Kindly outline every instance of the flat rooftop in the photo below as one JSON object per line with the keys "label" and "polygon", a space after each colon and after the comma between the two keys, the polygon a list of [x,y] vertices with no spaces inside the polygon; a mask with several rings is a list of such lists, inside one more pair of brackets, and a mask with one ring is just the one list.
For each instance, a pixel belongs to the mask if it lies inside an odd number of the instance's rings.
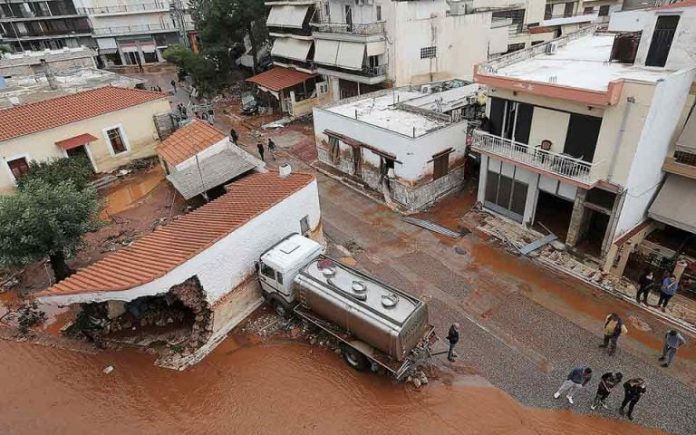
{"label": "flat rooftop", "polygon": [[58,71],[54,72],[56,88],[52,88],[49,84],[47,77],[43,74],[16,76],[5,79],[6,86],[0,89],[0,108],[7,108],[22,104],[31,103],[92,89],[108,86],[112,86],[124,88],[133,88],[144,81],[140,79],[124,76],[111,72],[94,68],[77,68],[77,69]]}
{"label": "flat rooftop", "polygon": [[652,70],[639,65],[626,64],[609,61],[615,35],[598,33],[581,37],[570,41],[563,46],[559,46],[555,54],[537,54],[530,58],[521,60],[500,68],[493,72],[487,72],[488,75],[519,79],[599,91],[606,91],[610,82],[615,80],[624,79],[654,82],[671,74],[668,70]]}
{"label": "flat rooftop", "polygon": [[[326,110],[382,128],[411,137],[419,137],[429,132],[453,124],[444,112],[466,105],[469,97],[475,96],[480,86],[459,80],[433,83],[417,86],[410,86],[381,91],[349,99],[324,108]],[[427,87],[436,88],[443,86],[456,86],[442,91],[429,92],[423,90]]]}

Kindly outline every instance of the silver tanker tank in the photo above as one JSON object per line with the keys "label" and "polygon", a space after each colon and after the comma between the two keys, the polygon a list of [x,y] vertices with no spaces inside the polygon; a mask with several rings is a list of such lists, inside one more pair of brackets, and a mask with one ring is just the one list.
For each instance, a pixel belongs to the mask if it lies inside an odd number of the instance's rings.
{"label": "silver tanker tank", "polygon": [[428,316],[426,304],[415,297],[373,279],[368,276],[331,259],[321,256],[302,268],[295,278],[295,288],[302,304],[318,315],[335,323],[357,338],[399,361],[403,361],[422,338],[428,327]]}

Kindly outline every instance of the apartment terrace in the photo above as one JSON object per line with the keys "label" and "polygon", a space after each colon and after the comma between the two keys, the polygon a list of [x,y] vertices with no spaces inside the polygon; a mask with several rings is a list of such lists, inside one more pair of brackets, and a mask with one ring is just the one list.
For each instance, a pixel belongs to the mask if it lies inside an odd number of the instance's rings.
{"label": "apartment terrace", "polygon": [[84,8],[77,8],[78,13],[86,15],[114,15],[125,14],[144,13],[156,11],[168,11],[170,6],[166,3],[157,1],[157,2],[131,4],[116,4],[107,6],[103,6]]}
{"label": "apartment terrace", "polygon": [[129,26],[120,26],[96,28],[92,29],[95,36],[111,36],[137,34],[145,34],[161,32],[172,32],[177,30],[177,27],[170,23],[165,24],[161,23],[156,24],[135,25]]}

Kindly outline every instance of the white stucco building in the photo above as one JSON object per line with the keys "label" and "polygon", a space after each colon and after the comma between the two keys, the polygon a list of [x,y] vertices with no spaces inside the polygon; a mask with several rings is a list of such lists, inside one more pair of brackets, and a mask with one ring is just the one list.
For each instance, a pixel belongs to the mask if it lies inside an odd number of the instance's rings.
{"label": "white stucco building", "polygon": [[[489,86],[488,128],[474,132],[472,148],[482,155],[478,198],[484,207],[526,225],[543,224],[553,230],[566,244],[592,256],[605,259],[604,270],[611,270],[620,260],[620,242],[646,219],[646,212],[663,178],[662,165],[683,112],[694,78],[696,64],[684,56],[693,42],[693,19],[680,19],[673,6],[652,11],[652,18],[645,21],[641,39],[632,33],[618,35],[597,33],[591,28],[477,66],[475,81]],[[652,38],[653,31],[661,34]]]}
{"label": "white stucco building", "polygon": [[460,186],[464,179],[468,119],[475,119],[479,113],[481,93],[478,85],[456,80],[419,86],[411,86],[373,92],[314,109],[314,128],[319,161],[339,172],[350,181],[382,193],[386,201],[397,203],[400,208],[408,210],[419,210]]}
{"label": "white stucco building", "polygon": [[186,307],[197,306],[192,326],[199,331],[199,346],[191,361],[197,361],[225,337],[228,331],[263,302],[255,271],[255,263],[262,253],[293,232],[316,238],[321,238],[320,208],[316,181],[312,175],[297,173],[281,176],[277,171],[249,175],[227,186],[228,192],[219,198],[159,228],[124,248],[81,270],[38,295],[43,302],[61,305],[93,303],[108,303],[110,312],[118,316],[132,313],[133,305],[153,297],[167,297],[169,305],[180,299]]}

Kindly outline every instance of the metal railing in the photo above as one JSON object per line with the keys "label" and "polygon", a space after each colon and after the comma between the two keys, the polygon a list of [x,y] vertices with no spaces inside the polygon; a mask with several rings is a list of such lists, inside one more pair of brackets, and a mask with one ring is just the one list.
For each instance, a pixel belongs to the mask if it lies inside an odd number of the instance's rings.
{"label": "metal railing", "polygon": [[120,26],[112,27],[94,28],[93,31],[94,35],[98,36],[117,35],[135,34],[146,33],[156,31],[165,31],[169,30],[173,31],[177,31],[177,27],[170,23],[163,24],[162,22],[158,24],[137,25],[129,26]]}
{"label": "metal railing", "polygon": [[314,22],[310,24],[317,32],[351,34],[363,36],[377,35],[384,34],[384,22],[377,22],[362,24],[333,23],[319,22]]}
{"label": "metal railing", "polygon": [[325,71],[334,71],[339,72],[345,74],[349,74],[366,77],[375,77],[386,76],[387,69],[387,65],[381,65],[373,67],[365,66],[360,70],[349,69],[334,65],[325,65],[318,63],[312,62],[312,69],[321,68]]}
{"label": "metal railing", "polygon": [[674,153],[674,160],[678,163],[692,166],[696,166],[696,150],[692,151],[684,151],[676,150]]}
{"label": "metal railing", "polygon": [[563,154],[544,150],[487,133],[476,129],[473,133],[472,149],[493,154],[546,172],[550,172],[585,184],[590,185],[599,180],[595,169],[602,163],[600,162],[591,163]]}
{"label": "metal railing", "polygon": [[101,15],[118,13],[137,12],[155,10],[169,10],[169,4],[162,2],[150,2],[148,3],[129,4],[119,5],[103,6],[99,7],[79,8],[77,9],[79,13],[91,15]]}

